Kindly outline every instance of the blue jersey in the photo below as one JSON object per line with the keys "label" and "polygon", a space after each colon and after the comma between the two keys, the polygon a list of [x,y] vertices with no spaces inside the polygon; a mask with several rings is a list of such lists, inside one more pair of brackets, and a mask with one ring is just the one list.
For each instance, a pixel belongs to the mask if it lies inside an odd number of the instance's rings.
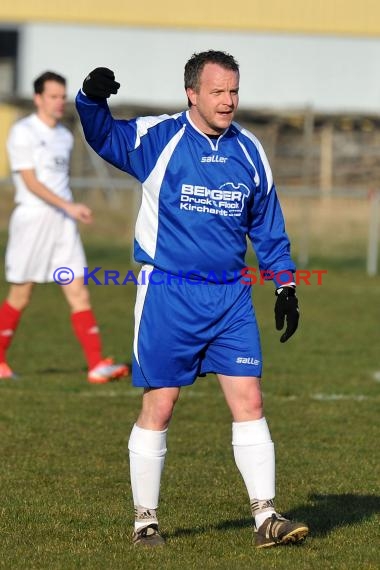
{"label": "blue jersey", "polygon": [[135,239],[135,258],[137,262],[150,264],[166,272],[221,282],[236,279],[244,267],[248,235],[256,254],[260,270],[271,272],[275,275],[283,271],[295,271],[295,266],[290,256],[290,247],[269,164],[261,144],[253,134],[235,122],[217,139],[209,138],[193,124],[187,111],[173,115],[140,117],[129,120],[117,120],[113,118],[105,100],[92,100],[79,91],[76,101],[86,140],[103,159],[136,178],[142,185],[142,202],[136,224]]}

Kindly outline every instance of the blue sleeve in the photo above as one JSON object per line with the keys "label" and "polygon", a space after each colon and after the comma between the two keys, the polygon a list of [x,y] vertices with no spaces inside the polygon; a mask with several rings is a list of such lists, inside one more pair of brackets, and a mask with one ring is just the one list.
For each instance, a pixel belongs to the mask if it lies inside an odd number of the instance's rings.
{"label": "blue sleeve", "polygon": [[277,287],[294,280],[293,272],[297,269],[291,257],[290,252],[290,242],[285,230],[285,224],[281,208],[273,181],[270,176],[270,180],[262,164],[259,170],[260,180],[260,184],[256,190],[251,208],[250,224],[248,234],[257,257],[260,271],[265,273],[267,279],[273,279]]}
{"label": "blue sleeve", "polygon": [[117,120],[112,117],[106,100],[98,100],[90,99],[80,90],[76,98],[76,106],[81,122],[86,140],[96,153],[108,162],[123,171],[127,172],[142,182],[148,177],[152,162],[157,158],[150,155],[151,160],[147,160],[143,155],[142,146],[138,144],[137,119],[127,120]]}

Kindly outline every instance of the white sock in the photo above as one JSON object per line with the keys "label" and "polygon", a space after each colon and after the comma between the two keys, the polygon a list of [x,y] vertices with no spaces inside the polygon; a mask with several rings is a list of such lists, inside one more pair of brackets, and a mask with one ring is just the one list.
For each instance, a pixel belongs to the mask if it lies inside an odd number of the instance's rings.
{"label": "white sock", "polygon": [[[146,512],[149,516],[149,524],[153,522],[157,523],[157,519],[155,511],[158,506],[161,476],[164,464],[166,452],[166,438],[167,430],[159,431],[149,430],[141,428],[135,424],[132,429],[128,445],[130,461],[130,474],[135,513],[141,513]],[[135,530],[148,525],[146,521],[142,520],[140,517],[135,520]]]}
{"label": "white sock", "polygon": [[[260,418],[262,419],[243,422],[233,422],[232,427],[232,442],[235,460],[237,466],[242,476],[248,492],[251,504],[255,500],[259,501],[272,500],[275,495],[275,462],[274,445],[272,441],[267,423],[265,418]],[[274,508],[268,508],[262,513],[255,513],[255,523],[257,528],[262,524],[263,520],[275,512]]]}
{"label": "white sock", "polygon": [[276,512],[273,510],[269,511],[265,510],[267,511],[258,514],[254,516],[256,529],[258,529],[267,518],[270,517],[273,512]]}

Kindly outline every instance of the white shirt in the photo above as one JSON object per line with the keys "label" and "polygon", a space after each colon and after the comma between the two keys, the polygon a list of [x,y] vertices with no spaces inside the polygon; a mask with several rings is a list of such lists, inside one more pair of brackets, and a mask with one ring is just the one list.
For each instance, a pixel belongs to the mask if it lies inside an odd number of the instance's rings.
{"label": "white shirt", "polygon": [[69,166],[70,156],[73,145],[73,136],[67,128],[59,124],[52,128],[39,119],[36,114],[32,114],[14,123],[10,131],[7,143],[7,148],[16,192],[15,199],[16,204],[31,205],[47,204],[27,188],[20,174],[21,170],[34,169],[37,179],[55,194],[68,201],[72,201],[72,195],[69,185]]}

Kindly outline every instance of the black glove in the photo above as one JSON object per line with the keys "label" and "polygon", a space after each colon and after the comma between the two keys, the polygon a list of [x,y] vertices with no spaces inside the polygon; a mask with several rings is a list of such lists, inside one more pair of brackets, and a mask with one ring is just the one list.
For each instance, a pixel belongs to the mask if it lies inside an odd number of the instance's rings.
{"label": "black glove", "polygon": [[107,68],[99,67],[90,72],[83,82],[82,91],[89,97],[102,99],[109,98],[111,94],[116,94],[120,86],[120,83],[116,82],[114,72]]}
{"label": "black glove", "polygon": [[275,293],[277,297],[275,305],[275,321],[277,330],[283,330],[285,319],[286,317],[286,329],[280,339],[281,344],[285,342],[294,334],[298,327],[299,317],[298,301],[295,290],[295,287],[289,286],[284,286],[277,289]]}

